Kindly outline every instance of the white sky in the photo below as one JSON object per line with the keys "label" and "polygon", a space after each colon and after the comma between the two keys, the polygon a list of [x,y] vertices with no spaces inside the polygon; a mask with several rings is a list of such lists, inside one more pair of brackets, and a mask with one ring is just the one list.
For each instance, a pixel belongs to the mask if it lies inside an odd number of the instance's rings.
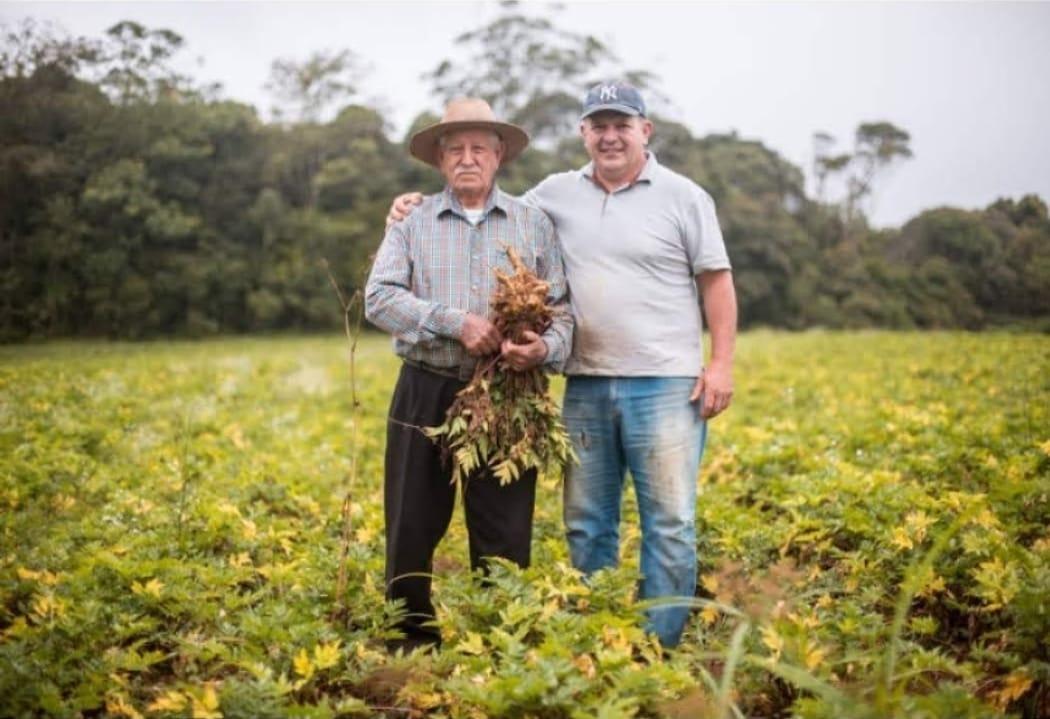
{"label": "white sky", "polygon": [[[675,106],[671,115],[698,135],[735,130],[743,137],[760,140],[803,168],[810,166],[813,131],[828,130],[846,151],[858,122],[888,120],[911,132],[914,158],[893,169],[877,188],[871,212],[878,224],[898,224],[926,208],[943,204],[980,208],[997,198],[1035,192],[1050,201],[1050,3],[709,3],[652,1],[646,2],[570,2],[552,18],[557,26],[597,36],[617,51],[627,66],[655,71]],[[325,3],[137,2],[0,2],[0,23],[14,23],[26,17],[53,21],[72,34],[97,37],[121,18],[175,30],[187,40],[181,68],[200,80],[222,82],[226,96],[256,105],[262,117],[269,117],[270,99],[263,88],[273,58],[304,58],[314,50],[350,48],[373,68],[363,87],[366,97],[381,99],[398,137],[421,109],[439,110],[420,76],[454,53],[453,38],[495,17],[499,8],[488,2],[387,2]],[[548,12],[547,5],[535,4],[530,10]]]}

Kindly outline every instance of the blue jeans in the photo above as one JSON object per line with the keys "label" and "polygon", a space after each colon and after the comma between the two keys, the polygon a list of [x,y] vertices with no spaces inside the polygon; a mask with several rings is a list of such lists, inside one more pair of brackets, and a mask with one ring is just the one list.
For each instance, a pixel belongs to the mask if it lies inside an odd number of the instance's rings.
{"label": "blue jeans", "polygon": [[[580,462],[567,475],[564,490],[564,518],[573,566],[587,574],[618,563],[620,508],[626,470],[630,470],[637,498],[642,535],[639,596],[643,599],[662,597],[693,597],[696,588],[697,568],[695,519],[697,475],[706,437],[706,422],[700,418],[698,404],[688,400],[696,378],[682,377],[608,377],[570,376],[567,381],[563,409],[564,422]],[[652,607],[647,614],[649,630],[657,634],[664,646],[675,646],[679,641],[690,610],[687,606]]]}

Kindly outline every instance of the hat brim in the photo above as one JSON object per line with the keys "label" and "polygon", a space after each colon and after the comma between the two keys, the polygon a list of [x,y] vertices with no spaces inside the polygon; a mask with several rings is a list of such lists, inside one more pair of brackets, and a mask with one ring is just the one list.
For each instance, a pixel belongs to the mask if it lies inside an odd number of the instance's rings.
{"label": "hat brim", "polygon": [[588,109],[581,116],[581,120],[599,112],[610,111],[631,116],[645,116],[635,108],[621,104],[611,103],[594,106]]}
{"label": "hat brim", "polygon": [[424,162],[435,167],[439,167],[438,157],[439,151],[438,141],[441,135],[451,132],[475,129],[491,130],[497,133],[503,141],[505,146],[504,154],[501,160],[501,166],[505,165],[517,158],[529,143],[529,136],[522,128],[508,123],[470,120],[466,121],[439,122],[415,133],[410,140],[409,149],[411,155]]}

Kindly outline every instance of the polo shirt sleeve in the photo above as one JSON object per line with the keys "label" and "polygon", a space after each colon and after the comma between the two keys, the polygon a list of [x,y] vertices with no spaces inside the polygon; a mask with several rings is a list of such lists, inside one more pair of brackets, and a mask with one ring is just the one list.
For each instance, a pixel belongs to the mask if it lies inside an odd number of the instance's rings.
{"label": "polo shirt sleeve", "polygon": [[684,230],[686,250],[694,275],[707,271],[731,269],[729,260],[717,215],[714,201],[704,190],[697,186],[691,191],[683,213]]}
{"label": "polo shirt sleeve", "polygon": [[524,193],[517,199],[533,208],[543,211],[549,204],[546,200],[551,188],[551,180],[553,176],[546,178]]}

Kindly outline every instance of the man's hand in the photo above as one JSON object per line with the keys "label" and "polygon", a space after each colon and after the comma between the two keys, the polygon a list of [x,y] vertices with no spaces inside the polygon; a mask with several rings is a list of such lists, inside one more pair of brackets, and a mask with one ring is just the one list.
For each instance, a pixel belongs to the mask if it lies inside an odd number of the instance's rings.
{"label": "man's hand", "polygon": [[386,228],[406,218],[413,210],[418,205],[422,203],[423,199],[423,195],[418,192],[411,192],[400,195],[396,197],[392,204],[386,219]]}
{"label": "man's hand", "polygon": [[510,339],[506,339],[502,342],[501,351],[502,357],[507,366],[516,371],[523,371],[542,364],[547,357],[548,349],[546,342],[534,332],[528,331],[523,333],[524,344],[515,344]]}
{"label": "man's hand", "polygon": [[698,378],[690,397],[690,401],[694,402],[702,398],[703,402],[700,408],[700,415],[704,420],[713,418],[729,407],[733,393],[731,365],[713,362],[708,367],[704,369]]}
{"label": "man's hand", "polygon": [[703,298],[703,304],[711,339],[711,352],[709,365],[702,372],[695,385],[690,399],[695,402],[702,397],[700,416],[705,420],[715,417],[729,406],[732,396],[732,359],[734,350],[737,316],[736,299],[731,270],[726,269],[700,272],[697,279]]}
{"label": "man's hand", "polygon": [[484,356],[495,352],[500,346],[502,338],[500,333],[493,323],[486,318],[478,315],[467,313],[462,328],[460,340],[469,354],[473,356]]}

